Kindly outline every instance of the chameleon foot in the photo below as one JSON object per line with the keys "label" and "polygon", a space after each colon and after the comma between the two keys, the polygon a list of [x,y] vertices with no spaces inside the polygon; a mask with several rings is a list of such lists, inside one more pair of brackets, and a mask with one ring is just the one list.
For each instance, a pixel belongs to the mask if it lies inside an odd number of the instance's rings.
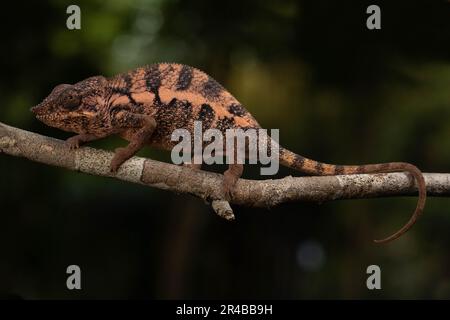
{"label": "chameleon foot", "polygon": [[233,191],[238,180],[241,176],[243,171],[243,165],[241,164],[233,164],[235,165],[230,165],[228,169],[224,172],[224,178],[222,186],[222,190],[224,195],[224,199],[228,201],[231,200]]}
{"label": "chameleon foot", "polygon": [[65,143],[69,148],[70,150],[74,150],[79,148],[80,146],[80,139],[76,136],[75,136],[68,138],[65,142]]}
{"label": "chameleon foot", "polygon": [[119,148],[115,149],[115,154],[111,162],[110,167],[110,172],[113,173],[117,173],[117,172],[122,164],[129,158],[126,148]]}

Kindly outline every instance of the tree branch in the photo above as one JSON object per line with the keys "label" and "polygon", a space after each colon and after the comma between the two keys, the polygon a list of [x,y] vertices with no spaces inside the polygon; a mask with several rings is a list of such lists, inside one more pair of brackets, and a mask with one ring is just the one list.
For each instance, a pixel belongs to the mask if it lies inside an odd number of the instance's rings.
{"label": "tree branch", "polygon": [[[113,156],[112,152],[85,147],[75,150],[69,150],[63,141],[8,126],[0,122],[0,152],[42,163],[100,176],[112,177],[126,181],[145,185],[178,193],[187,193],[203,199],[211,204],[216,213],[227,219],[233,219],[234,215],[229,203],[221,198],[221,191],[222,175],[205,171],[194,170],[189,168],[138,157],[134,157],[123,164],[117,174],[110,174],[109,165]],[[372,174],[329,176],[299,177],[288,176],[281,179],[255,180],[239,179],[231,203],[242,205],[258,207],[272,207],[284,202],[303,201],[323,202],[332,200],[366,198],[388,196],[410,196],[418,194],[413,177],[406,173],[388,173],[384,174]],[[450,174],[440,173],[425,173],[428,196],[450,196]]]}

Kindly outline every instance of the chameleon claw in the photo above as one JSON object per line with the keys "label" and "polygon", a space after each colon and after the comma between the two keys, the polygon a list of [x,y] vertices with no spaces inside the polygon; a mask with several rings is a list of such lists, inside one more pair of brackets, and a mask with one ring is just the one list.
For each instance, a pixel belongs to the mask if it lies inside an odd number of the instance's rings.
{"label": "chameleon claw", "polygon": [[112,160],[111,161],[110,168],[110,172],[115,174],[116,173],[117,173],[120,167],[128,158],[126,155],[126,148],[118,148],[115,150],[115,154]]}
{"label": "chameleon claw", "polygon": [[112,162],[111,160],[110,168],[110,172],[114,174],[116,174],[117,173],[119,168],[121,164],[122,163],[120,163],[115,159],[117,158],[113,158]]}
{"label": "chameleon claw", "polygon": [[234,189],[239,178],[242,174],[242,169],[243,169],[242,165],[234,165],[224,172],[224,178],[222,184],[222,190],[224,195],[224,199],[228,201],[232,199]]}
{"label": "chameleon claw", "polygon": [[224,200],[229,201],[232,199],[232,195],[233,187],[226,183],[224,183],[222,187],[223,196]]}
{"label": "chameleon claw", "polygon": [[65,143],[69,148],[70,150],[74,150],[79,148],[80,146],[79,139],[75,137],[71,137],[66,140]]}

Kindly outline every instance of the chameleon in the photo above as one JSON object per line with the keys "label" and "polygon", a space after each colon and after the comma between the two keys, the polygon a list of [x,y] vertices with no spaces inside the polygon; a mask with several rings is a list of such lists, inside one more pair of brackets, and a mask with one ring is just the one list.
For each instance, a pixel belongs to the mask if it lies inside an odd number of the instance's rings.
{"label": "chameleon", "polygon": [[[192,134],[194,121],[201,121],[204,130],[214,128],[223,132],[227,129],[257,129],[262,128],[251,114],[234,96],[215,80],[204,72],[194,67],[175,63],[155,63],[108,78],[101,76],[94,76],[73,84],[58,84],[41,103],[31,108],[37,119],[50,126],[78,134],[65,140],[69,149],[75,149],[88,142],[114,135],[118,135],[129,142],[126,147],[117,148],[110,164],[111,173],[115,173],[125,161],[129,159],[145,146],[169,150],[175,145],[170,136],[174,130],[181,128],[186,129]],[[416,181],[419,193],[417,204],[414,212],[406,224],[395,233],[381,240],[373,240],[377,243],[386,243],[398,238],[410,229],[424,210],[426,199],[426,185],[421,171],[412,164],[404,162],[358,165],[332,165],[307,158],[279,146],[279,163],[284,166],[311,175],[337,175],[400,172],[409,172]],[[230,200],[235,185],[243,172],[243,164],[230,164],[223,175],[222,190],[225,198]],[[192,169],[201,169],[201,165],[191,164]]]}

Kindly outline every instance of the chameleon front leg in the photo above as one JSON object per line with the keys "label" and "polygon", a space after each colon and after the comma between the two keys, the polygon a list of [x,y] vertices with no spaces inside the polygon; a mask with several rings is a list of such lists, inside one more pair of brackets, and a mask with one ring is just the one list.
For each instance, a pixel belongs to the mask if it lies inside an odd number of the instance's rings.
{"label": "chameleon front leg", "polygon": [[98,136],[100,135],[90,134],[80,134],[69,138],[64,142],[69,146],[70,150],[77,149],[83,144],[92,141],[100,139],[105,137],[107,135]]}
{"label": "chameleon front leg", "polygon": [[136,154],[142,147],[148,143],[157,125],[155,119],[151,116],[133,113],[129,111],[121,110],[113,116],[112,123],[115,128],[120,128],[122,132],[129,130],[130,134],[127,135],[130,142],[126,147],[116,148],[114,157],[111,162],[110,167],[111,172],[117,172],[120,166],[126,161]]}
{"label": "chameleon front leg", "polygon": [[195,170],[201,170],[202,166],[202,163],[194,163],[194,156],[192,156],[191,159],[191,163],[183,163],[182,166]]}

